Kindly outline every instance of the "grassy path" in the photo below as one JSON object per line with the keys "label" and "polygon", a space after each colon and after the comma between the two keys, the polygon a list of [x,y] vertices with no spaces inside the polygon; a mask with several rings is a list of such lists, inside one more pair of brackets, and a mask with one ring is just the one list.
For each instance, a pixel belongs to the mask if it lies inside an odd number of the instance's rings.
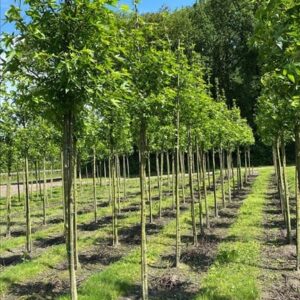
{"label": "grassy path", "polygon": [[222,242],[218,250],[217,259],[211,267],[201,283],[201,292],[194,298],[198,300],[203,299],[215,300],[219,299],[246,300],[258,299],[260,292],[258,277],[260,274],[259,264],[261,251],[261,243],[260,239],[263,233],[262,223],[263,221],[263,211],[265,200],[265,195],[272,170],[269,168],[265,168],[259,170],[259,176],[255,182],[251,192],[245,201],[240,210],[238,218],[234,224],[229,230],[229,235],[226,241]]}
{"label": "grassy path", "polygon": [[[139,295],[140,289],[138,283],[140,279],[140,247],[137,246],[127,255],[117,262],[107,267],[106,269],[91,276],[83,283],[79,290],[79,299],[86,299],[90,300],[97,299],[118,299],[123,296],[127,296],[131,294]],[[147,253],[148,257],[148,264],[152,265],[161,259],[161,255],[174,250],[175,239],[174,238],[176,220],[173,220],[166,225],[158,235],[148,237]],[[183,235],[191,232],[190,217],[190,210],[181,213],[181,231]],[[208,199],[211,209],[213,204],[213,195],[209,194]],[[63,296],[59,299],[69,299],[68,296]],[[220,200],[220,191],[218,191],[218,197]]]}

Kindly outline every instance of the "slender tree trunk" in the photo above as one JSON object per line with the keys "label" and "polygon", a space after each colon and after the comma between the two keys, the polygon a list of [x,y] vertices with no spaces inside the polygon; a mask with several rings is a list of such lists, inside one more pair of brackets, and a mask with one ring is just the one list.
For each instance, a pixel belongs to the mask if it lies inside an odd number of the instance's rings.
{"label": "slender tree trunk", "polygon": [[108,165],[108,169],[109,183],[109,202],[111,206],[112,204],[112,173],[111,166],[112,162],[111,161],[111,157],[109,157]]}
{"label": "slender tree trunk", "polygon": [[205,154],[207,163],[207,168],[208,184],[209,188],[211,188],[211,176],[210,172],[211,174],[210,165],[209,151]]}
{"label": "slender tree trunk", "polygon": [[201,159],[200,157],[198,144],[196,142],[196,156],[197,174],[197,179],[198,191],[199,209],[199,216],[200,232],[202,236],[204,236],[204,232],[203,217],[203,208],[202,204],[201,185],[201,174],[200,170],[201,166]]}
{"label": "slender tree trunk", "polygon": [[228,150],[226,151],[227,155],[227,174],[228,190],[228,201],[230,204],[231,200],[231,169],[230,150]]}
{"label": "slender tree trunk", "polygon": [[117,207],[116,188],[116,161],[117,157],[113,154],[113,149],[111,152],[111,158],[110,160],[111,164],[110,171],[111,169],[112,187],[112,217],[113,241],[113,246],[117,247],[119,245],[118,234],[118,226],[117,213],[118,215]]}
{"label": "slender tree trunk", "polygon": [[206,162],[204,150],[202,150],[201,153],[201,163],[202,171],[203,177],[202,175],[202,180],[204,195],[203,194],[205,206],[205,211],[206,227],[209,228],[210,228],[209,215],[209,210],[207,198],[207,194],[206,179]]}
{"label": "slender tree trunk", "polygon": [[147,161],[148,163],[148,190],[149,206],[149,211],[150,223],[153,223],[153,208],[152,203],[151,186],[151,166],[150,157],[150,153],[148,153]]}
{"label": "slender tree trunk", "polygon": [[121,181],[120,176],[121,178],[120,171],[120,162],[118,154],[116,157],[116,170],[117,178],[116,176],[117,181],[117,185],[118,199],[117,205],[118,207],[118,212],[120,215],[121,210],[120,197],[120,179]]}
{"label": "slender tree trunk", "polygon": [[44,156],[43,161],[43,223],[45,226],[46,222],[46,210],[47,200],[47,196],[46,179],[46,160]]}
{"label": "slender tree trunk", "polygon": [[62,194],[62,202],[63,210],[64,228],[64,235],[66,238],[67,233],[67,229],[66,208],[66,202],[65,193],[64,189],[65,189],[64,166],[64,152],[62,149],[61,154],[61,167],[62,185],[62,190],[61,188]]}
{"label": "slender tree trunk", "polygon": [[191,216],[192,222],[193,240],[193,244],[196,245],[197,245],[197,233],[196,226],[195,211],[194,192],[193,184],[192,167],[192,154],[193,156],[192,147],[191,137],[190,128],[188,131],[188,165],[189,179],[189,183],[191,202]]}
{"label": "slender tree trunk", "polygon": [[184,159],[184,155],[181,151],[180,156],[180,162],[181,174],[182,184],[181,182],[182,186],[182,195],[183,203],[185,203],[185,168]]}
{"label": "slender tree trunk", "polygon": [[99,182],[101,188],[102,186],[102,164],[101,160],[99,160],[98,173],[99,171],[98,175],[99,173]]}
{"label": "slender tree trunk", "polygon": [[220,175],[221,187],[222,201],[222,205],[224,209],[226,207],[225,196],[224,179],[224,165],[223,154],[223,150],[221,147],[219,151],[220,168]]}
{"label": "slender tree trunk", "polygon": [[287,231],[287,239],[290,244],[292,244],[291,225],[290,209],[289,198],[288,184],[286,176],[286,158],[285,147],[284,142],[281,143],[282,163],[282,176],[284,188],[285,207]]}
{"label": "slender tree trunk", "polygon": [[288,222],[286,218],[287,214],[286,213],[286,201],[285,197],[284,184],[282,166],[282,160],[281,156],[280,151],[279,139],[277,139],[276,144],[276,152],[278,169],[279,181],[278,185],[282,208],[283,215],[285,224],[286,224],[286,228],[288,228],[287,223]]}
{"label": "slender tree trunk", "polygon": [[215,217],[218,217],[218,208],[217,201],[216,184],[216,180],[215,159],[215,150],[213,147],[212,152],[212,170],[213,182],[213,186],[214,202],[214,211]]}
{"label": "slender tree trunk", "polygon": [[11,236],[11,168],[10,163],[9,163],[7,175],[7,182],[6,197],[6,201],[7,217],[7,221],[6,236],[9,237]]}
{"label": "slender tree trunk", "polygon": [[77,188],[77,165],[78,165],[77,161],[77,157],[78,157],[75,145],[74,146],[74,180],[73,185],[74,201],[74,216],[73,220],[74,240],[73,239],[74,246],[74,266],[75,270],[78,270],[80,268],[80,264],[78,254],[77,232]]}
{"label": "slender tree trunk", "polygon": [[73,166],[74,162],[74,143],[75,145],[74,136],[74,126],[73,122],[74,120],[73,115],[70,110],[64,117],[64,141],[63,145],[64,157],[64,194],[66,206],[67,226],[67,250],[69,271],[70,283],[71,296],[72,300],[77,300],[77,291],[76,280],[74,246],[74,199],[72,190],[73,186],[73,174],[74,170]]}
{"label": "slender tree trunk", "polygon": [[248,167],[247,160],[248,162],[247,157],[247,152],[245,148],[244,153],[244,164],[245,168],[244,177],[244,183],[247,184],[248,182]]}
{"label": "slender tree trunk", "polygon": [[94,221],[96,224],[97,220],[97,204],[96,187],[96,150],[94,146],[93,149],[93,181],[93,195],[94,211]]}
{"label": "slender tree trunk", "polygon": [[129,166],[130,168],[128,156],[126,156],[127,166],[127,175],[129,179],[130,177],[130,169]]}
{"label": "slender tree trunk", "polygon": [[106,162],[104,159],[104,175],[105,185],[107,185],[107,180],[106,167]]}
{"label": "slender tree trunk", "polygon": [[164,153],[162,150],[161,154],[160,165],[160,179],[161,185],[160,183],[161,189],[161,191],[162,201],[164,197],[163,191],[164,193],[164,176],[163,178],[164,174]]}
{"label": "slender tree trunk", "polygon": [[156,154],[156,165],[157,181],[158,188],[159,196],[158,194],[159,202],[159,218],[161,218],[161,213],[162,207],[161,209],[162,204],[161,202],[162,198],[161,193],[161,183],[160,178],[159,161],[159,157],[157,151]]}
{"label": "slender tree trunk", "polygon": [[50,169],[51,167],[50,174],[51,178],[50,179],[50,201],[53,197],[53,174],[54,176],[53,171],[53,162],[51,159],[51,164]]}
{"label": "slender tree trunk", "polygon": [[166,154],[167,171],[168,187],[168,192],[171,193],[171,187],[170,172],[170,162],[169,155],[169,151],[167,151]]}
{"label": "slender tree trunk", "polygon": [[144,185],[145,177],[144,179],[145,172],[146,150],[146,126],[143,120],[140,127],[140,155],[140,180],[141,202],[141,266],[142,288],[142,300],[148,300],[148,282],[147,261],[147,254],[146,231],[146,209],[144,193]]}
{"label": "slender tree trunk", "polygon": [[241,160],[240,149],[238,146],[237,151],[237,157],[238,173],[238,186],[240,190],[243,189],[242,171],[241,164]]}
{"label": "slender tree trunk", "polygon": [[297,175],[295,176],[296,180],[296,218],[297,224],[296,229],[296,233],[297,243],[296,241],[297,249],[297,262],[296,266],[298,272],[300,269],[300,198],[299,194],[300,188],[300,123],[297,122],[295,128],[295,138],[296,144],[295,142],[296,169],[296,173]]}
{"label": "slender tree trunk", "polygon": [[175,208],[175,178],[176,174],[174,173],[176,173],[175,168],[175,154],[173,149],[172,154],[172,159],[171,157],[172,161],[171,163],[172,165],[172,210],[176,209]]}
{"label": "slender tree trunk", "polygon": [[31,226],[31,213],[30,202],[29,193],[28,174],[29,174],[28,169],[28,157],[26,152],[24,159],[25,165],[25,204],[26,224],[26,249],[27,253],[31,253],[32,249]]}
{"label": "slender tree trunk", "polygon": [[126,174],[126,159],[125,155],[122,156],[123,160],[123,194],[124,202],[127,198],[127,193],[126,178],[127,177]]}
{"label": "slender tree trunk", "polygon": [[19,170],[19,166],[17,162],[17,188],[18,200],[19,204],[21,201],[20,189],[20,185]]}

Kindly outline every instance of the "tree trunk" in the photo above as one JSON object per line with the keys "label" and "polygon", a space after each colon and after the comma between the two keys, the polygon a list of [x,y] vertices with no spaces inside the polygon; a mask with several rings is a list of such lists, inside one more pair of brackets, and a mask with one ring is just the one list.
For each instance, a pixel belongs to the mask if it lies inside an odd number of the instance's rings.
{"label": "tree trunk", "polygon": [[112,161],[111,163],[111,158],[109,155],[108,168],[109,184],[109,202],[111,206],[112,204],[112,172],[111,167]]}
{"label": "tree trunk", "polygon": [[237,164],[238,170],[237,168],[238,172],[237,170],[238,178],[238,184],[239,190],[243,189],[242,171],[241,164],[241,160],[240,149],[238,146],[237,151]]}
{"label": "tree trunk", "polygon": [[53,174],[54,176],[53,171],[53,162],[51,159],[51,164],[50,169],[51,167],[50,174],[51,178],[50,179],[50,201],[53,197]]}
{"label": "tree trunk", "polygon": [[216,178],[215,171],[216,173],[215,166],[215,150],[213,147],[212,152],[212,170],[213,182],[213,186],[214,202],[214,211],[215,217],[218,217],[218,208],[217,201],[216,184]]}
{"label": "tree trunk", "polygon": [[106,167],[106,162],[104,159],[104,173],[105,185],[107,185],[107,180]]}
{"label": "tree trunk", "polygon": [[296,162],[296,172],[297,176],[295,176],[296,178],[296,192],[297,190],[296,197],[296,206],[297,204],[296,211],[296,218],[297,224],[296,229],[297,243],[296,241],[297,249],[297,271],[299,271],[300,269],[300,198],[299,194],[300,188],[300,123],[296,123],[295,130],[295,138],[296,144],[295,142]]}
{"label": "tree trunk", "polygon": [[78,270],[80,268],[80,264],[78,256],[77,229],[77,165],[78,165],[77,161],[77,157],[75,145],[74,146],[74,181],[73,185],[74,201],[74,217],[73,222],[74,238],[74,242],[73,240],[74,246],[74,266],[75,270]]}
{"label": "tree trunk", "polygon": [[199,216],[200,232],[202,236],[204,235],[203,216],[202,198],[201,191],[201,174],[200,170],[201,166],[201,162],[199,150],[198,144],[196,144],[196,156],[197,174],[197,179],[198,191],[199,209]]}
{"label": "tree trunk", "polygon": [[159,218],[161,218],[161,209],[162,211],[161,206],[162,205],[161,202],[162,198],[161,193],[161,183],[160,178],[159,161],[158,152],[156,152],[156,166],[157,180],[158,190],[159,206]]}
{"label": "tree trunk", "polygon": [[63,154],[64,166],[64,194],[66,206],[67,228],[67,236],[66,243],[67,248],[68,264],[70,283],[71,296],[72,300],[76,300],[77,298],[76,274],[75,270],[74,235],[74,201],[72,189],[73,187],[73,174],[74,170],[73,166],[74,162],[74,143],[75,145],[74,136],[74,119],[73,115],[71,111],[70,111],[64,115],[64,130],[63,135],[64,139],[63,148],[64,156]]}
{"label": "tree trunk", "polygon": [[6,236],[9,237],[11,236],[11,167],[9,162],[7,177],[7,182],[6,197],[6,201],[7,217],[7,221]]}
{"label": "tree trunk", "polygon": [[21,200],[20,189],[20,185],[19,170],[19,166],[17,161],[17,187],[18,201],[20,204]]}
{"label": "tree trunk", "polygon": [[175,169],[175,154],[173,149],[172,154],[172,159],[171,157],[172,161],[171,163],[172,165],[172,210],[176,209],[175,208],[175,172],[176,174]]}
{"label": "tree trunk", "polygon": [[205,210],[206,228],[210,228],[209,217],[209,210],[207,198],[207,194],[206,179],[206,162],[204,150],[202,150],[201,153],[201,159],[202,175],[203,173],[202,180],[204,196]]}
{"label": "tree trunk", "polygon": [[160,177],[161,195],[163,201],[164,195],[164,176],[163,178],[164,174],[164,153],[162,150],[161,154],[160,165]]}
{"label": "tree trunk", "polygon": [[290,209],[289,198],[288,184],[286,174],[286,159],[285,146],[283,140],[281,144],[282,162],[282,176],[284,188],[285,208],[286,217],[287,237],[289,244],[292,244],[291,225]]}
{"label": "tree trunk", "polygon": [[228,201],[230,204],[231,200],[231,158],[230,154],[231,155],[230,149],[226,151],[227,157],[227,174],[228,190]]}
{"label": "tree trunk", "polygon": [[46,160],[44,156],[43,161],[43,224],[46,225],[46,210],[47,200],[47,196],[46,179]]}
{"label": "tree trunk", "polygon": [[94,146],[93,149],[93,175],[92,173],[93,179],[93,195],[94,213],[94,221],[96,224],[97,220],[97,204],[96,187],[96,150]]}
{"label": "tree trunk", "polygon": [[27,253],[31,253],[32,249],[31,227],[31,216],[30,201],[29,194],[28,171],[28,157],[26,152],[24,159],[25,165],[25,204],[26,224],[26,249]]}
{"label": "tree trunk", "polygon": [[123,194],[124,202],[127,198],[127,193],[126,178],[126,160],[125,155],[122,156],[123,160]]}
{"label": "tree trunk", "polygon": [[143,119],[140,126],[140,141],[139,139],[140,145],[140,180],[141,202],[141,262],[142,296],[142,300],[148,300],[148,285],[147,262],[147,256],[146,233],[146,212],[144,192],[144,182],[146,154],[146,126]]}
{"label": "tree trunk", "polygon": [[111,170],[112,190],[112,220],[113,240],[113,246],[115,246],[115,247],[119,245],[118,234],[118,224],[117,215],[118,213],[117,208],[116,189],[116,161],[117,157],[113,154],[113,151],[111,151],[111,157],[110,161],[111,165],[110,170]]}
{"label": "tree trunk", "polygon": [[184,155],[181,151],[180,154],[180,163],[181,173],[182,195],[183,203],[185,203],[185,168],[184,159]]}
{"label": "tree trunk", "polygon": [[129,179],[130,177],[130,171],[129,166],[130,168],[129,164],[129,160],[127,155],[126,157],[127,165],[127,175]]}
{"label": "tree trunk", "polygon": [[151,186],[151,166],[150,157],[150,153],[148,153],[148,159],[147,157],[148,167],[148,191],[149,207],[149,211],[150,223],[153,223],[153,208],[152,203]]}
{"label": "tree trunk", "polygon": [[117,205],[118,209],[118,213],[119,215],[121,211],[120,196],[120,182],[121,178],[120,169],[120,162],[118,154],[116,157],[116,174],[117,184],[118,200]]}
{"label": "tree trunk", "polygon": [[205,154],[205,155],[207,163],[207,168],[208,184],[209,188],[211,188],[211,179],[210,172],[211,172],[210,168],[210,164],[209,151]]}
{"label": "tree trunk", "polygon": [[245,169],[244,176],[244,183],[247,184],[248,182],[248,167],[247,160],[248,162],[247,157],[247,152],[245,148],[244,153],[244,165]]}
{"label": "tree trunk", "polygon": [[191,216],[192,222],[193,240],[193,244],[196,245],[197,245],[197,234],[196,225],[195,212],[194,193],[193,183],[192,168],[192,154],[193,156],[192,147],[191,137],[190,128],[188,131],[188,165],[189,179],[189,183],[191,202]]}
{"label": "tree trunk", "polygon": [[224,165],[223,154],[223,150],[221,147],[219,151],[220,168],[220,175],[221,187],[222,201],[222,205],[224,209],[226,207],[225,196],[224,179]]}
{"label": "tree trunk", "polygon": [[169,155],[169,151],[167,151],[166,154],[167,170],[168,187],[168,192],[171,193],[171,186],[170,171],[170,162]]}

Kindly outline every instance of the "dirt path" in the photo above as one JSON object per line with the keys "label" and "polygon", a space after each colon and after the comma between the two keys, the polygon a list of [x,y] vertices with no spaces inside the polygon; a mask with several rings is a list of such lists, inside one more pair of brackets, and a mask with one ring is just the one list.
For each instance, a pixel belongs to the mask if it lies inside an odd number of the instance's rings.
{"label": "dirt path", "polygon": [[300,274],[295,271],[296,261],[296,248],[295,244],[289,246],[286,242],[286,231],[284,227],[284,221],[281,212],[280,203],[276,192],[275,187],[272,183],[268,190],[265,208],[264,231],[264,243],[262,257],[262,268],[263,275],[261,276],[262,286],[262,299],[267,300],[287,300],[300,299]]}
{"label": "dirt path", "polygon": [[[12,184],[11,187],[11,195],[13,196],[18,194],[18,185],[16,184]],[[62,183],[61,179],[58,179],[58,178],[54,180],[52,184],[52,187],[59,187],[63,184]],[[29,184],[29,190],[34,192],[39,189],[39,186],[35,183],[31,184]],[[7,186],[5,185],[1,185],[0,188],[2,197],[5,197],[7,192]],[[23,184],[20,184],[20,192],[21,194],[25,192],[25,189]],[[46,186],[47,189],[51,187],[51,183],[47,181]],[[42,184],[42,189],[43,187],[43,182]]]}

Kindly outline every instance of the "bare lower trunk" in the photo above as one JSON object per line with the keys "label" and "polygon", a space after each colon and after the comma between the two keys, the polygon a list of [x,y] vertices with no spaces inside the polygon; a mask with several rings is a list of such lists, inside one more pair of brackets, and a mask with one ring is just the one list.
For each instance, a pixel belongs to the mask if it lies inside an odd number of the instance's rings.
{"label": "bare lower trunk", "polygon": [[200,231],[202,236],[204,235],[203,216],[202,198],[201,191],[201,174],[200,170],[201,166],[201,159],[200,157],[198,144],[196,144],[196,156],[197,174],[197,179],[198,191],[199,209],[199,215]]}
{"label": "bare lower trunk", "polygon": [[94,213],[94,221],[96,224],[97,220],[97,204],[96,187],[96,150],[94,146],[93,151],[93,197]]}
{"label": "bare lower trunk", "polygon": [[185,203],[185,173],[184,158],[184,154],[182,153],[180,153],[180,162],[181,174],[182,194],[183,203]]}
{"label": "bare lower trunk", "polygon": [[230,204],[231,200],[231,154],[230,150],[227,150],[227,174],[228,190],[228,201]]}
{"label": "bare lower trunk", "polygon": [[153,223],[153,213],[152,202],[151,185],[151,168],[150,157],[150,153],[148,153],[148,159],[147,157],[148,161],[148,193],[149,207],[149,211],[150,223]]}
{"label": "bare lower trunk", "polygon": [[117,246],[119,245],[118,236],[118,226],[117,213],[118,215],[117,207],[116,188],[116,156],[112,154],[112,156],[110,160],[111,164],[110,170],[111,168],[112,184],[112,220],[113,240],[113,246]]}
{"label": "bare lower trunk", "polygon": [[73,116],[70,110],[64,117],[64,139],[63,148],[64,156],[63,154],[64,168],[64,194],[66,206],[67,228],[67,237],[66,241],[67,245],[68,266],[69,272],[70,284],[71,296],[72,300],[76,300],[77,298],[76,274],[75,270],[74,235],[74,200],[72,188],[73,188],[73,180],[74,176],[73,174],[74,170],[73,166],[74,162],[74,131]]}
{"label": "bare lower trunk", "polygon": [[217,201],[216,184],[216,178],[215,171],[216,173],[215,166],[215,151],[216,150],[212,149],[212,169],[213,185],[214,202],[214,211],[215,217],[218,217],[218,208]]}
{"label": "bare lower trunk", "polygon": [[46,222],[46,213],[47,197],[46,180],[46,160],[44,156],[43,161],[43,196],[42,194],[43,200],[43,223],[45,226]]}
{"label": "bare lower trunk", "polygon": [[284,142],[281,143],[282,165],[282,176],[284,191],[285,207],[286,221],[287,235],[287,239],[290,244],[292,243],[291,227],[290,208],[289,201],[289,197],[288,184],[286,176],[286,164],[285,147]]}
{"label": "bare lower trunk", "polygon": [[25,204],[26,224],[26,249],[27,253],[31,253],[32,249],[31,227],[31,211],[29,194],[28,171],[28,157],[26,153],[24,160],[25,164],[25,180],[24,185],[25,183]]}
{"label": "bare lower trunk", "polygon": [[203,193],[204,200],[205,206],[205,211],[206,227],[209,228],[210,228],[209,215],[209,210],[207,196],[206,178],[206,163],[205,154],[203,150],[201,152],[201,159],[202,175]]}
{"label": "bare lower trunk", "polygon": [[161,214],[162,208],[161,209],[162,204],[161,202],[162,198],[161,191],[161,182],[160,178],[161,178],[160,174],[159,161],[158,153],[156,151],[156,167],[157,179],[158,191],[159,195],[158,193],[159,203],[159,218],[161,218]]}
{"label": "bare lower trunk", "polygon": [[146,212],[144,192],[144,182],[146,154],[146,128],[144,123],[142,122],[140,129],[140,180],[141,202],[141,262],[142,296],[142,300],[148,300],[148,282],[147,261],[147,254],[146,231]]}
{"label": "bare lower trunk", "polygon": [[127,198],[127,192],[126,177],[126,159],[124,154],[123,156],[123,194],[124,202]]}
{"label": "bare lower trunk", "polygon": [[197,233],[196,226],[195,211],[194,192],[193,184],[192,169],[192,155],[193,155],[192,151],[191,136],[190,131],[189,129],[188,138],[189,142],[188,149],[188,165],[189,179],[189,183],[191,202],[191,216],[192,222],[193,240],[193,244],[196,245],[197,245]]}
{"label": "bare lower trunk", "polygon": [[220,168],[220,175],[221,187],[222,201],[222,205],[224,209],[226,206],[225,197],[224,180],[224,163],[223,154],[223,150],[221,147],[219,151]]}
{"label": "bare lower trunk", "polygon": [[6,199],[7,221],[6,236],[9,237],[11,236],[11,170],[10,166],[8,166],[7,181],[6,195]]}

